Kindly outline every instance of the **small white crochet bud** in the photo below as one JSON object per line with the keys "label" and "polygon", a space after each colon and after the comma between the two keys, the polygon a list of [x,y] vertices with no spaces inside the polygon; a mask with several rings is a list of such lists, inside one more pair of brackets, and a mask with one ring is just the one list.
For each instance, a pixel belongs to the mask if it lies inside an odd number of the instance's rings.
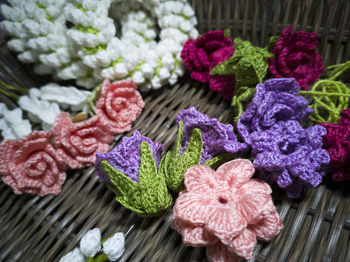
{"label": "small white crochet bud", "polygon": [[114,76],[117,78],[123,78],[128,75],[128,71],[124,63],[119,63],[114,66]]}
{"label": "small white crochet bud", "polygon": [[190,35],[189,33],[191,39],[196,39],[197,38],[199,34],[197,30],[194,28],[190,31]]}
{"label": "small white crochet bud", "polygon": [[90,257],[94,257],[101,249],[101,232],[99,228],[95,228],[93,229],[88,231],[82,238],[80,242],[80,250],[83,255]]}
{"label": "small white crochet bud", "polygon": [[183,75],[185,71],[184,67],[181,63],[181,65],[178,65],[180,66],[176,68],[175,71],[176,75],[180,76],[179,77],[183,76]]}
{"label": "small white crochet bud", "polygon": [[36,61],[37,60],[37,56],[32,52],[31,51],[28,51],[24,52],[18,55],[18,59],[23,62],[26,63],[32,63]]}
{"label": "small white crochet bud", "polygon": [[160,68],[159,71],[159,77],[160,81],[163,81],[168,79],[169,77],[170,79],[170,74],[169,70],[168,70],[165,68]]}
{"label": "small white crochet bud", "polygon": [[102,50],[100,51],[96,54],[96,58],[98,65],[103,66],[101,67],[105,67],[109,65],[111,61],[110,62],[110,57],[107,51],[106,50]]}
{"label": "small white crochet bud", "polygon": [[182,21],[180,25],[180,27],[183,31],[188,32],[190,32],[191,31],[193,27],[189,21]]}
{"label": "small white crochet bud", "polygon": [[190,17],[194,15],[195,14],[193,9],[192,8],[189,4],[186,4],[183,9],[183,11],[182,11],[185,16]]}
{"label": "small white crochet bud", "polygon": [[133,74],[132,79],[136,85],[139,85],[144,83],[145,81],[145,79],[140,71],[137,71]]}
{"label": "small white crochet bud", "polygon": [[146,78],[151,78],[153,75],[154,71],[152,67],[148,64],[143,64],[141,67],[141,71],[144,77],[144,78],[148,79]]}
{"label": "small white crochet bud", "polygon": [[16,52],[20,52],[24,51],[25,47],[25,41],[24,41],[21,39],[13,39],[9,41],[8,40],[7,44],[9,48],[10,49]]}
{"label": "small white crochet bud", "polygon": [[174,85],[178,80],[178,78],[177,74],[172,74],[168,80],[170,85]]}
{"label": "small white crochet bud", "polygon": [[162,62],[162,63],[164,67],[165,68],[170,71],[174,68],[174,63],[175,61],[173,57],[170,53],[169,53],[164,56],[163,55]]}
{"label": "small white crochet bud", "polygon": [[112,67],[108,67],[110,68],[106,68],[101,71],[101,76],[104,78],[109,78],[109,79],[113,77],[114,74],[115,76],[114,71]]}
{"label": "small white crochet bud", "polygon": [[85,262],[85,258],[84,257],[81,253],[79,249],[80,248],[75,248],[74,250],[68,253],[59,260],[59,262]]}
{"label": "small white crochet bud", "polygon": [[156,76],[154,76],[151,81],[151,83],[154,89],[159,89],[161,87],[161,83],[159,78]]}
{"label": "small white crochet bud", "polygon": [[121,257],[125,250],[125,239],[124,234],[120,232],[115,234],[110,238],[106,240],[103,244],[103,253],[107,255],[109,260],[111,261],[115,261],[119,258]]}

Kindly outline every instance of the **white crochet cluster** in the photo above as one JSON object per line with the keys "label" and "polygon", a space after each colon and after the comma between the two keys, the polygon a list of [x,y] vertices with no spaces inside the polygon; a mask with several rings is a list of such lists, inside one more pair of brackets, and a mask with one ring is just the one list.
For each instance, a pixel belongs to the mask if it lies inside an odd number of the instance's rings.
{"label": "white crochet cluster", "polygon": [[54,83],[50,83],[40,88],[31,88],[29,91],[29,95],[25,96],[21,96],[18,101],[19,106],[24,110],[28,112],[28,116],[30,120],[34,123],[40,123],[43,129],[47,130],[51,128],[55,121],[56,117],[61,111],[60,107],[64,110],[69,109],[76,112],[81,111],[87,111],[87,107],[86,100],[91,93],[90,91],[80,90],[72,86],[68,87],[64,87]]}
{"label": "white crochet cluster", "polygon": [[72,251],[68,253],[58,261],[61,262],[82,262],[86,261],[86,257],[94,257],[98,252],[102,251],[102,253],[106,255],[110,261],[116,261],[124,253],[125,249],[125,238],[123,233],[117,233],[110,237],[102,243],[102,249],[101,248],[101,232],[99,228],[95,228],[88,231],[82,238],[80,242],[80,248],[76,248]]}
{"label": "white crochet cluster", "polygon": [[22,111],[19,107],[13,110],[8,110],[7,106],[3,103],[0,103],[0,128],[2,136],[4,140],[9,139],[16,139],[24,137],[30,133],[31,133],[32,129],[31,125],[29,121],[30,120],[23,120],[22,117]]}
{"label": "white crochet cluster", "polygon": [[[197,22],[192,7],[184,0],[69,0],[30,0],[26,1],[16,0],[11,0],[12,7],[2,5],[2,11],[7,20],[2,23],[2,28],[17,39],[9,41],[9,47],[18,52],[22,52],[19,56],[23,62],[37,62],[36,69],[42,73],[47,73],[55,70],[57,77],[65,79],[77,79],[77,84],[87,87],[93,87],[97,81],[107,78],[114,80],[130,78],[142,89],[159,88],[167,83],[175,84],[179,76],[183,75],[184,67],[180,54],[184,43],[187,39],[197,37],[198,33],[195,27]],[[34,23],[24,25],[29,16],[40,28],[49,25],[47,30],[42,33]],[[39,14],[38,18],[32,17],[24,6],[28,5]],[[23,53],[31,54],[32,59],[22,59]],[[73,26],[67,30],[66,21],[72,22]],[[33,31],[36,35],[35,41],[33,35],[28,35],[27,31]],[[20,15],[15,14],[18,9],[23,9]],[[33,42],[38,43],[28,46],[27,42]],[[12,41],[18,41],[22,44],[12,44]],[[158,23],[160,30],[159,35],[156,29]],[[56,12],[60,10],[64,8],[64,12]],[[60,37],[60,41],[52,41]],[[157,34],[160,40],[156,42]]]}

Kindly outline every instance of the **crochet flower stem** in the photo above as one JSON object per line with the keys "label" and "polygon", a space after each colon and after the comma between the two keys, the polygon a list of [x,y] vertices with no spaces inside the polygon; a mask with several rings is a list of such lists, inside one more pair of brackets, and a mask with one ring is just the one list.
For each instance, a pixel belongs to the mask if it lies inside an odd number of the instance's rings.
{"label": "crochet flower stem", "polygon": [[[28,94],[29,92],[29,90],[25,88],[17,87],[10,85],[6,83],[1,80],[0,81],[0,92],[6,96],[16,101],[18,100],[21,95]],[[6,91],[9,90],[11,91]],[[19,93],[21,94],[16,94]],[[5,90],[6,89],[8,90]]]}
{"label": "crochet flower stem", "polygon": [[119,193],[115,199],[124,206],[142,217],[151,217],[156,216],[168,208],[172,203],[172,198],[167,189],[163,173],[164,159],[161,162],[158,171],[156,165],[150,145],[146,142],[142,142],[140,147],[141,157],[141,161],[139,171],[138,183],[136,183],[129,177],[120,171],[116,169],[106,160],[102,160],[100,165],[102,169],[109,177],[111,181],[116,187]]}
{"label": "crochet flower stem", "polygon": [[88,257],[86,258],[86,262],[103,262],[108,261],[108,256],[105,254],[103,253],[99,255],[96,258],[92,257]]}
{"label": "crochet flower stem", "polygon": [[329,77],[328,79],[319,80],[312,86],[311,90],[307,91],[300,91],[299,94],[304,95],[309,95],[313,98],[313,103],[309,106],[315,111],[310,117],[311,120],[316,123],[327,122],[337,123],[340,117],[341,111],[347,109],[350,99],[350,90],[345,84],[340,81],[335,80],[343,73],[350,68],[350,61],[342,64],[330,66],[327,69]]}
{"label": "crochet flower stem", "polygon": [[102,87],[102,83],[95,88],[93,89],[92,94],[87,97],[86,102],[88,106],[88,112],[90,115],[94,115],[96,114],[95,107],[96,102],[100,96],[101,91]]}

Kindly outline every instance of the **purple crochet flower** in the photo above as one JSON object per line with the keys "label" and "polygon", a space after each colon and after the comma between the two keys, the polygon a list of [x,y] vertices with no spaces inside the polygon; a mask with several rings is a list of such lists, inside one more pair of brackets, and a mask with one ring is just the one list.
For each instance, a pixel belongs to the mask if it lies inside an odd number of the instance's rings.
{"label": "purple crochet flower", "polygon": [[138,174],[140,163],[141,158],[140,153],[140,146],[143,141],[145,141],[149,144],[153,154],[157,166],[158,168],[162,155],[163,149],[163,145],[159,142],[155,143],[150,139],[141,135],[138,131],[134,131],[133,136],[129,138],[127,137],[123,137],[122,142],[117,146],[107,153],[96,153],[96,158],[95,167],[97,171],[97,175],[105,181],[110,182],[109,178],[103,171],[100,166],[100,162],[103,160],[107,160],[114,168],[122,172],[129,177],[138,184]]}
{"label": "purple crochet flower", "polygon": [[292,78],[279,78],[277,79],[270,79],[261,84],[257,85],[255,94],[253,100],[246,111],[241,116],[237,123],[237,130],[247,144],[251,144],[251,139],[250,137],[252,132],[258,132],[270,129],[274,125],[281,121],[294,120],[301,121],[314,111],[308,107],[308,101],[303,97],[298,94],[300,88],[298,83]]}
{"label": "purple crochet flower", "polygon": [[229,124],[224,124],[220,122],[215,118],[210,118],[206,115],[201,113],[202,112],[197,111],[195,107],[192,107],[179,112],[176,119],[177,125],[182,119],[183,123],[183,127],[182,146],[180,150],[180,155],[184,151],[187,146],[190,137],[194,128],[199,128],[201,131],[203,143],[203,150],[201,159],[200,163],[203,164],[205,161],[210,159],[217,155],[222,154],[227,152],[234,153],[247,149],[247,145],[242,143],[238,142],[236,137],[233,131],[233,126]]}
{"label": "purple crochet flower", "polygon": [[322,177],[325,173],[327,165],[329,164],[330,158],[327,150],[322,149],[322,137],[326,132],[325,128],[319,125],[314,126],[304,129],[296,120],[292,120],[284,122],[278,122],[267,131],[255,132],[251,133],[252,150],[256,153],[256,158],[254,161],[254,165],[257,169],[261,178],[270,183],[277,182],[278,186],[284,189],[289,197],[294,198],[298,198],[304,187],[317,187],[322,181]]}

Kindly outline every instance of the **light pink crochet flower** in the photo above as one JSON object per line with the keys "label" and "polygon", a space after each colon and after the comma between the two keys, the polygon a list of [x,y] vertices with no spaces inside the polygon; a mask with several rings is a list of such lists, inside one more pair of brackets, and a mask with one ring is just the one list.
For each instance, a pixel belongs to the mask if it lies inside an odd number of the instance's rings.
{"label": "light pink crochet flower", "polygon": [[100,117],[99,124],[102,127],[107,131],[116,134],[125,132],[131,130],[131,124],[140,114],[145,104],[133,81],[129,80],[122,81],[118,81],[111,83],[108,79],[103,82],[103,84],[100,96],[96,104],[96,114]]}
{"label": "light pink crochet flower", "polygon": [[66,178],[66,167],[63,161],[50,143],[50,139],[52,138],[52,131],[34,131],[27,136],[21,139],[13,140],[5,140],[0,145],[0,172],[2,175],[2,181],[12,187],[16,194],[28,193],[43,196],[49,194],[59,194],[61,190],[61,187]]}
{"label": "light pink crochet flower", "polygon": [[198,246],[207,246],[207,254],[210,261],[239,261],[239,255],[249,260],[256,245],[257,239],[269,241],[280,231],[282,225],[270,195],[271,189],[269,185],[261,180],[251,178],[255,171],[253,165],[249,160],[241,159],[236,159],[222,165],[215,171],[204,165],[199,165],[189,168],[184,175],[185,190],[181,192],[174,206],[174,219],[172,224],[173,228],[181,234],[185,245]]}
{"label": "light pink crochet flower", "polygon": [[57,152],[69,167],[73,169],[80,168],[94,163],[96,159],[96,152],[100,152],[104,153],[108,151],[110,145],[107,145],[113,141],[113,136],[98,126],[99,116],[94,116],[84,121],[73,123],[68,113],[62,113],[57,116],[56,121],[52,129],[54,136],[54,142]]}

